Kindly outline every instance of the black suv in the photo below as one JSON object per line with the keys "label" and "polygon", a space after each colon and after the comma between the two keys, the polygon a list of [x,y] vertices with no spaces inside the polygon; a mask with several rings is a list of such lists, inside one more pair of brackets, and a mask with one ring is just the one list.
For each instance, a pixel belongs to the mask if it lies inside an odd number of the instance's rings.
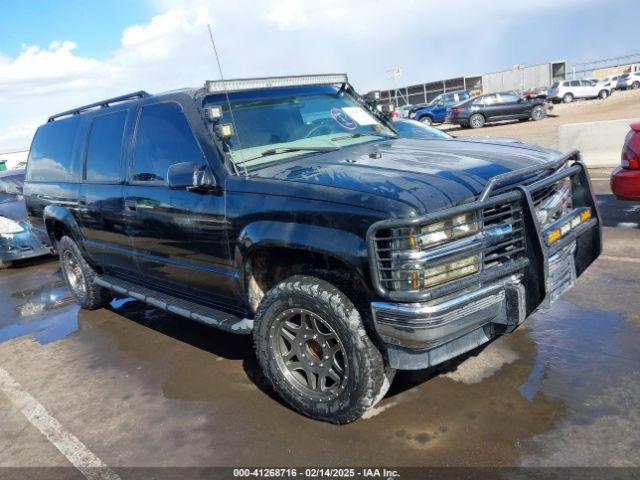
{"label": "black suv", "polygon": [[511,141],[440,138],[425,140],[399,139],[391,123],[354,91],[343,74],[207,82],[203,88],[152,95],[140,92],[59,113],[38,129],[31,147],[24,190],[31,223],[58,250],[65,279],[83,309],[97,309],[107,304],[117,293],[231,332],[253,335],[257,357],[272,386],[294,408],[314,418],[337,423],[352,422],[384,396],[397,369],[420,369],[438,364],[516,328],[529,314],[567,289],[601,251],[600,220],[586,171],[576,151],[564,154]]}

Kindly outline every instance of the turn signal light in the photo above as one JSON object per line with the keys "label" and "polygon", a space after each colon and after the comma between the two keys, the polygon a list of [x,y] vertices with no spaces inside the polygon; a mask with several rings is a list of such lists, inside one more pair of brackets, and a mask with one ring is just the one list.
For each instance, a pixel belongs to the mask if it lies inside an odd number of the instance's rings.
{"label": "turn signal light", "polygon": [[577,216],[572,219],[572,220],[565,223],[559,227],[552,230],[547,233],[547,243],[550,245],[554,243],[574,229],[581,224],[585,222],[591,218],[592,214],[590,209],[585,209]]}

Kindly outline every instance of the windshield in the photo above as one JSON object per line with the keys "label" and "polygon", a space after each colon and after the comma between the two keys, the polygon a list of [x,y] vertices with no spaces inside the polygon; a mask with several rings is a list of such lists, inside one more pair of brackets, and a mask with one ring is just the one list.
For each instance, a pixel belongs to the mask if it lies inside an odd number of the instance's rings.
{"label": "windshield", "polygon": [[419,139],[450,139],[454,137],[434,127],[426,125],[421,122],[407,119],[398,119],[394,121],[394,126],[401,137]]}
{"label": "windshield", "polygon": [[226,98],[220,94],[207,100],[207,104],[222,105],[223,117],[220,122],[234,124],[234,134],[229,141],[232,160],[238,165],[249,167],[311,153],[338,149],[354,144],[372,141],[384,137],[396,138],[396,133],[359,104],[352,96],[333,87],[318,87],[292,88],[230,94],[229,101],[233,109],[230,116]]}

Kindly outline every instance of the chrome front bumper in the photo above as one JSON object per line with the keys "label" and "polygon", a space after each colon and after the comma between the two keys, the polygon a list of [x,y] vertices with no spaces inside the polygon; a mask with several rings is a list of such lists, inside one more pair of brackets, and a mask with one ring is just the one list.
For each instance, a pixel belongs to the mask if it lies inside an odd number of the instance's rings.
{"label": "chrome front bumper", "polygon": [[517,276],[512,276],[507,279],[445,301],[409,304],[385,302],[373,302],[371,306],[376,330],[381,339],[386,343],[391,367],[401,369],[417,369],[435,365],[469,350],[489,340],[493,335],[492,325],[501,325],[510,332],[526,319],[525,308],[525,292]]}

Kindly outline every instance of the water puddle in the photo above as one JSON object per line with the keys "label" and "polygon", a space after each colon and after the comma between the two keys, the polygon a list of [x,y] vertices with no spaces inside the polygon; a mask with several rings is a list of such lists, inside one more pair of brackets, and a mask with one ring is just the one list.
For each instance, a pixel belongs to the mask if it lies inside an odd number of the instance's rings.
{"label": "water puddle", "polygon": [[42,271],[37,274],[33,272],[6,272],[0,280],[0,343],[12,339],[31,334],[35,340],[42,344],[50,343],[65,337],[79,328],[77,319],[78,309],[58,269],[45,264]]}

